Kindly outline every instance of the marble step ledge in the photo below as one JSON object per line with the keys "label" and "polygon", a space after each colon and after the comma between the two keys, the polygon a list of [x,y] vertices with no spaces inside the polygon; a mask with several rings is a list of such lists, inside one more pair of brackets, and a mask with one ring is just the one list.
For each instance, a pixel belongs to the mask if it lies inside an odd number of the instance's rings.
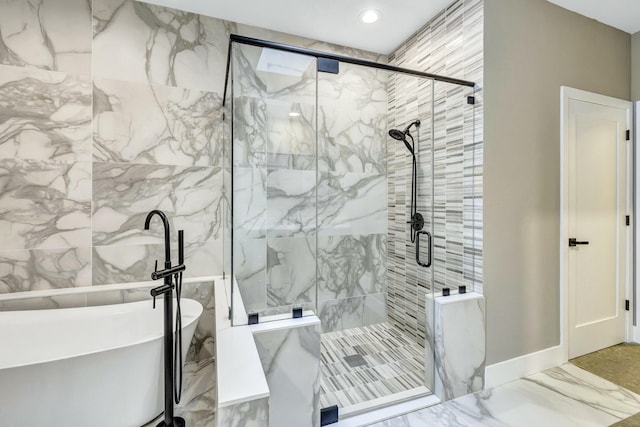
{"label": "marble step ledge", "polygon": [[222,279],[218,279],[215,284],[216,328],[216,362],[217,396],[216,421],[218,427],[269,427],[269,404],[270,392],[250,326],[240,326],[232,327],[228,315],[228,302],[227,295],[228,287]]}

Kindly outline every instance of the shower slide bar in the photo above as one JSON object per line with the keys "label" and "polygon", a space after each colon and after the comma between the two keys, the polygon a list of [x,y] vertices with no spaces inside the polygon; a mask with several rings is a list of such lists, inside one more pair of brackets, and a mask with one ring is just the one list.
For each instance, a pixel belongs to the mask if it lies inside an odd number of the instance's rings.
{"label": "shower slide bar", "polygon": [[347,63],[410,75],[426,78],[447,83],[460,85],[475,88],[475,82],[434,74],[372,61],[365,60],[311,49],[289,45],[281,43],[248,37],[235,34],[230,34],[230,38],[229,45],[226,68],[226,73],[223,97],[223,107],[226,103],[226,98],[228,85],[231,56],[231,47],[233,42],[289,52]]}

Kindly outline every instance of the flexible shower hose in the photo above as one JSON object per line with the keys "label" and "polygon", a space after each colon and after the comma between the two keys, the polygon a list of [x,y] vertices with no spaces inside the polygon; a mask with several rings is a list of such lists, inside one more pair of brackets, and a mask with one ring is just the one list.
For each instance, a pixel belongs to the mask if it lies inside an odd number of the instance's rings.
{"label": "flexible shower hose", "polygon": [[[181,306],[180,302],[181,298],[183,272],[179,272],[174,275],[176,286],[176,300],[177,304],[176,311],[176,322],[175,331],[176,339],[174,345],[174,395],[176,403],[180,403],[182,390],[183,367],[182,364],[182,329]],[[178,369],[180,381],[177,380],[178,374]]]}

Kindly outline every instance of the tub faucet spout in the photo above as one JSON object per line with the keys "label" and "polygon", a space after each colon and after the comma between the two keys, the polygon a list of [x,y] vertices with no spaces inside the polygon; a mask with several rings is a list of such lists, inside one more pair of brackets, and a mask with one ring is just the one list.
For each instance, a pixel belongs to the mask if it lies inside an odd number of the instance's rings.
{"label": "tub faucet spout", "polygon": [[164,229],[165,257],[165,268],[170,268],[171,264],[170,245],[170,226],[168,220],[166,216],[163,211],[157,210],[150,211],[145,220],[144,230],[149,230],[151,220],[154,215],[158,215],[161,219],[163,223]]}

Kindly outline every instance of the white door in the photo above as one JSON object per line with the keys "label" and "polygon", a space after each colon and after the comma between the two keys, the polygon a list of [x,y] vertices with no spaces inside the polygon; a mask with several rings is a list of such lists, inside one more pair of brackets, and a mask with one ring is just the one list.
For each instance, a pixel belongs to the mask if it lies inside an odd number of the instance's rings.
{"label": "white door", "polygon": [[569,340],[568,345],[569,359],[625,341],[626,327],[625,306],[628,264],[628,241],[626,219],[628,213],[628,187],[629,179],[627,163],[629,144],[626,139],[627,131],[630,127],[631,103],[569,88],[565,101],[565,130],[568,137],[565,164],[568,170],[567,240],[568,300]]}

